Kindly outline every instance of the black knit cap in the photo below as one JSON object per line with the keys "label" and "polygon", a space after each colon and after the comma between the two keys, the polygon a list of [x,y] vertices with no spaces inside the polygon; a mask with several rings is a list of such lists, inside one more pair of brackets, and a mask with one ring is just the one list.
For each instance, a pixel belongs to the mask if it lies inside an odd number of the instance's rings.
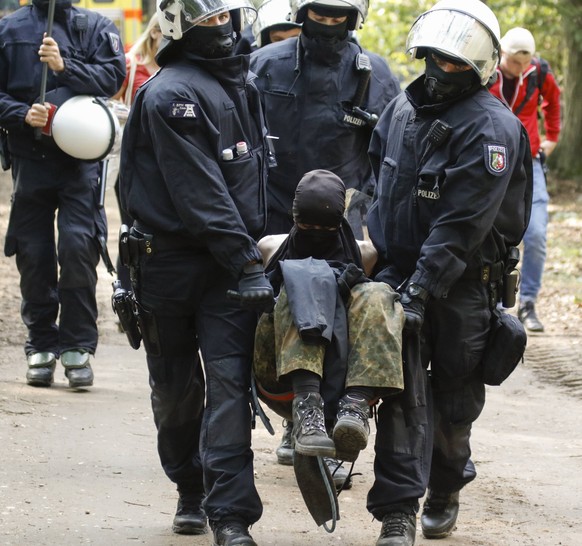
{"label": "black knit cap", "polygon": [[295,223],[298,223],[328,227],[337,227],[341,225],[345,207],[346,188],[343,182],[338,176],[328,170],[313,170],[304,175],[297,186],[293,203],[293,216]]}

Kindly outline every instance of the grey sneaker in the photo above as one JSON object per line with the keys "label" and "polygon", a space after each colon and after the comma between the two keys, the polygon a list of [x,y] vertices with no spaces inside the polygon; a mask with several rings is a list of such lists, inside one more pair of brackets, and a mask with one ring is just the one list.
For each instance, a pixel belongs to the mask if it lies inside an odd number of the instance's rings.
{"label": "grey sneaker", "polygon": [[54,372],[56,365],[56,355],[51,352],[36,352],[28,355],[27,356],[28,369],[26,375],[27,384],[33,386],[46,387],[50,387],[54,380]]}
{"label": "grey sneaker", "polygon": [[519,307],[518,312],[518,316],[519,320],[523,323],[526,329],[533,332],[544,332],[544,326],[538,318],[535,311],[535,305],[533,301],[528,301]]}
{"label": "grey sneaker", "polygon": [[276,450],[276,453],[278,464],[289,466],[293,466],[293,459],[294,445],[292,432],[293,430],[293,421],[285,421],[285,427],[280,444]]}
{"label": "grey sneaker", "polygon": [[325,425],[324,412],[324,405],[322,397],[317,393],[310,393],[306,395],[295,396],[293,403],[293,437],[295,445],[295,451],[303,455],[310,456],[335,457],[335,448],[334,443],[327,433]]}

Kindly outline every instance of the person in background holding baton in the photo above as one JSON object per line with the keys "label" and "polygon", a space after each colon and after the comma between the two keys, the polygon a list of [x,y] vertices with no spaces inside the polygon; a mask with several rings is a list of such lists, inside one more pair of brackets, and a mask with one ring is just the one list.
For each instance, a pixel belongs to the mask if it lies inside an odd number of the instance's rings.
{"label": "person in background holding baton", "polygon": [[[2,155],[4,169],[11,167],[14,186],[9,224],[4,249],[6,256],[15,256],[21,278],[22,318],[29,332],[24,347],[28,363],[27,384],[48,387],[53,383],[56,360],[60,358],[71,388],[88,387],[94,383],[89,357],[95,353],[98,341],[96,292],[97,274],[96,269],[107,232],[104,210],[99,207],[99,157],[94,161],[82,161],[59,148],[51,132],[51,118],[67,100],[80,96],[111,97],[121,87],[125,74],[125,58],[118,31],[110,20],[95,12],[74,7],[69,0],[33,0],[32,4],[23,7],[0,21],[0,125],[7,135]],[[54,232],[55,214],[57,219],[57,241]],[[92,115],[89,109],[85,118]]]}

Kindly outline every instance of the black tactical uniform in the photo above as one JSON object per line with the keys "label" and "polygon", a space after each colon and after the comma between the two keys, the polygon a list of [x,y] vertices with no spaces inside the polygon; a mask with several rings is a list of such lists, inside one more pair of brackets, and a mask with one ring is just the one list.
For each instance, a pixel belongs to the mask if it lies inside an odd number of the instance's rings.
{"label": "black tactical uniform", "polygon": [[[33,128],[24,121],[30,107],[39,97],[43,64],[39,60],[39,49],[47,24],[47,2],[35,1],[0,20],[0,125],[8,131],[8,146],[11,154],[14,189],[10,222],[5,244],[6,256],[15,255],[21,277],[22,315],[29,334],[25,347],[26,354],[48,351],[56,355],[72,349],[81,349],[93,354],[98,346],[97,307],[95,293],[100,245],[104,245],[107,231],[104,209],[99,208],[99,163],[76,160],[58,149],[51,139],[36,140]],[[117,28],[110,20],[95,12],[71,7],[71,2],[59,1],[56,8],[52,37],[56,40],[66,69],[58,74],[48,70],[46,101],[51,102],[54,89],[65,91],[70,96],[84,94],[110,98],[121,87],[125,73],[125,59]],[[58,243],[55,245],[54,224],[57,210]]]}
{"label": "black tactical uniform", "polygon": [[[368,217],[369,234],[380,255],[376,278],[396,288],[407,281],[423,286],[430,294],[421,335],[423,364],[431,369],[435,412],[429,412],[428,429],[434,424],[434,449],[430,466],[431,431],[422,426],[406,427],[398,404],[382,403],[376,443],[375,482],[368,496],[368,509],[379,519],[398,504],[414,504],[424,493],[430,468],[430,488],[447,493],[459,490],[476,476],[469,445],[471,426],[481,412],[485,401],[485,387],[477,372],[488,335],[491,311],[498,301],[494,289],[509,248],[518,244],[527,225],[531,203],[531,166],[527,134],[517,119],[482,87],[475,92],[451,101],[423,106],[424,75],[386,109],[375,130],[370,147],[370,157],[379,184]],[[451,127],[439,136],[433,131],[434,143],[429,145],[428,134],[436,119]]]}
{"label": "black tactical uniform", "polygon": [[[133,236],[142,250],[133,284],[140,304],[153,315],[156,346],[146,348],[161,463],[168,477],[177,484],[180,494],[203,496],[202,471],[206,493],[204,508],[209,520],[215,521],[235,515],[251,525],[261,517],[262,505],[254,485],[249,399],[252,351],[256,314],[227,299],[228,289],[235,289],[244,264],[262,259],[254,240],[264,229],[266,214],[266,141],[259,96],[248,72],[248,57],[238,56],[210,60],[182,51],[163,63],[161,70],[138,91],[125,129],[120,171],[122,206],[134,220]],[[197,355],[200,350],[206,373],[206,406],[203,423],[204,385]],[[246,142],[247,152],[233,153],[237,143]]]}
{"label": "black tactical uniform", "polygon": [[[367,155],[372,126],[352,111],[357,89],[363,75],[356,68],[356,57],[360,52],[368,55],[371,65],[371,77],[361,107],[369,113],[379,116],[389,101],[399,93],[399,84],[382,58],[364,50],[347,36],[329,48],[321,49],[315,40],[302,34],[297,38],[292,38],[261,48],[251,54],[251,68],[258,76],[257,84],[260,89],[269,131],[273,138],[277,167],[270,170],[268,187],[269,209],[268,233],[287,233],[293,225],[291,210],[295,189],[300,179],[306,172],[316,169],[330,170],[344,181],[347,189],[354,188],[371,195],[375,184]],[[363,236],[358,227],[352,224],[357,237]]]}

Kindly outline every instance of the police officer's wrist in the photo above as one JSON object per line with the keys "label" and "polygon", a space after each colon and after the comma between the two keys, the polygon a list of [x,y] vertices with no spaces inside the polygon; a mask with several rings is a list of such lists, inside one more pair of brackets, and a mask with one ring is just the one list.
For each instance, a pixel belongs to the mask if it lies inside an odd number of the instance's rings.
{"label": "police officer's wrist", "polygon": [[412,282],[407,285],[405,292],[411,299],[415,299],[420,300],[424,303],[426,303],[430,296],[429,292],[421,286]]}
{"label": "police officer's wrist", "polygon": [[262,260],[252,260],[244,264],[242,273],[247,275],[250,274],[261,272],[264,270]]}

